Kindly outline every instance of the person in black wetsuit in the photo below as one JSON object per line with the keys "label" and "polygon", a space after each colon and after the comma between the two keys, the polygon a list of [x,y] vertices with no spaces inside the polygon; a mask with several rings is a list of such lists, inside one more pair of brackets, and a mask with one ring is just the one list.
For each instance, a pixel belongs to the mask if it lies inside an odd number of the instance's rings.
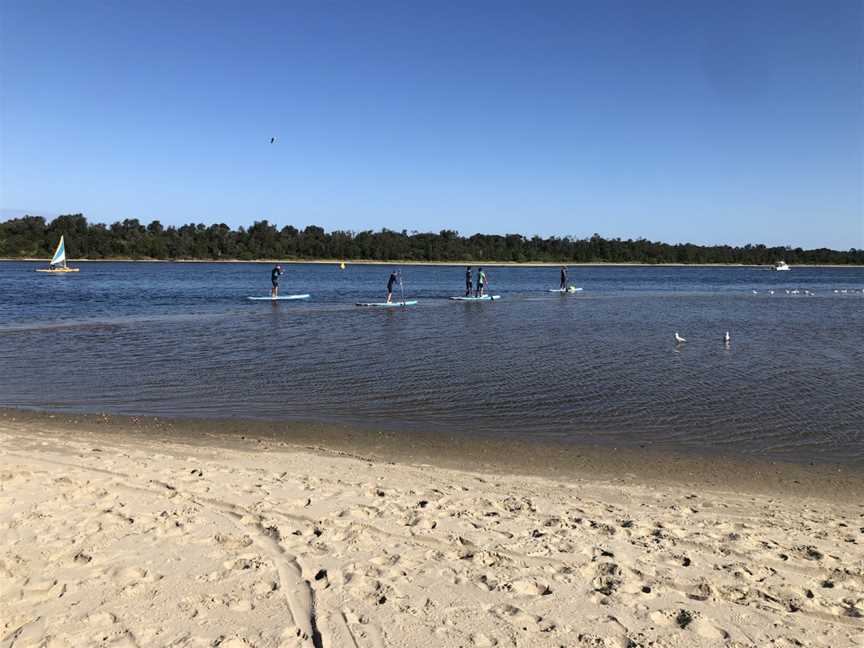
{"label": "person in black wetsuit", "polygon": [[387,298],[386,303],[392,303],[392,297],[393,289],[397,282],[401,281],[400,280],[398,271],[394,270],[391,274],[388,281],[387,288]]}
{"label": "person in black wetsuit", "polygon": [[271,272],[271,281],[272,285],[271,292],[271,298],[276,298],[278,295],[279,282],[279,278],[283,273],[282,269],[280,265],[276,265]]}
{"label": "person in black wetsuit", "polygon": [[566,266],[562,266],[560,273],[560,288],[563,292],[567,290],[567,285],[568,275]]}
{"label": "person in black wetsuit", "polygon": [[469,265],[466,270],[465,280],[466,284],[466,289],[465,296],[468,297],[471,295],[473,283],[472,278],[472,269]]}

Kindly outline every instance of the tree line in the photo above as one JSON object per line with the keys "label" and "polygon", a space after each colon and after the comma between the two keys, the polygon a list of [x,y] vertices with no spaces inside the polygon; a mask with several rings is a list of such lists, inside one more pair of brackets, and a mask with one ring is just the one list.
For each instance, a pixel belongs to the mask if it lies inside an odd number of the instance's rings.
{"label": "tree line", "polygon": [[321,227],[310,225],[301,230],[289,225],[279,228],[265,220],[235,230],[224,224],[191,224],[165,227],[157,220],[145,225],[132,218],[108,225],[88,222],[82,214],[60,215],[50,222],[39,216],[25,216],[0,223],[0,257],[50,257],[61,235],[65,235],[68,258],[110,259],[115,258],[178,260],[332,259],[336,260],[536,262],[587,263],[597,262],[658,264],[663,263],[770,264],[782,259],[791,264],[813,264],[864,265],[864,250],[837,251],[825,248],[811,249],[757,245],[733,246],[725,245],[703,246],[688,243],[670,244],[642,239],[607,239],[595,234],[589,238],[524,236],[519,234],[460,236],[457,231],[443,230],[437,233],[382,230],[353,232],[339,230],[327,232]]}

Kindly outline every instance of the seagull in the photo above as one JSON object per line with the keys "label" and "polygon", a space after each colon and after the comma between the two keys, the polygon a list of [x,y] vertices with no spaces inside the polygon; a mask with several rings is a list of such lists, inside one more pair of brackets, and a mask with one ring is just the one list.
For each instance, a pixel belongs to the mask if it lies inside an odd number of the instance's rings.
{"label": "seagull", "polygon": [[758,294],[758,291],[754,289],[752,290],[752,294]]}
{"label": "seagull", "polygon": [[727,345],[731,343],[731,337],[729,332],[727,330],[724,336],[724,343]]}
{"label": "seagull", "polygon": [[769,294],[772,295],[773,295],[775,291],[772,288],[770,291],[769,289]]}
{"label": "seagull", "polygon": [[270,142],[270,144],[274,144],[276,140],[276,138],[275,137],[271,137]]}
{"label": "seagull", "polygon": [[685,338],[681,337],[677,331],[676,331],[674,335],[675,342],[679,344],[687,341]]}

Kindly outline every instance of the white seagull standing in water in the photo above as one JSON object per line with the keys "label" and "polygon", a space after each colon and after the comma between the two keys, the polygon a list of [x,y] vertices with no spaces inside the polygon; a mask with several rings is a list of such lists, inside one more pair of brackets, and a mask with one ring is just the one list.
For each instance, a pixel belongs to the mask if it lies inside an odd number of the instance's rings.
{"label": "white seagull standing in water", "polygon": [[687,341],[685,338],[681,337],[677,331],[676,331],[674,335],[675,342],[679,344]]}
{"label": "white seagull standing in water", "polygon": [[728,345],[731,343],[731,337],[729,332],[727,330],[724,336],[724,342],[727,346]]}

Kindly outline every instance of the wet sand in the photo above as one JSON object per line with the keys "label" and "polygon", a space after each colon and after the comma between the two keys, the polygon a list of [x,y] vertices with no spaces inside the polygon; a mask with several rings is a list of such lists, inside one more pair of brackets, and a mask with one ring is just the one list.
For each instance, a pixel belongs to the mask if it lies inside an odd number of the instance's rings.
{"label": "wet sand", "polygon": [[652,450],[633,451],[432,435],[383,434],[340,426],[65,415],[1,411],[0,422],[0,646],[500,646],[859,646],[864,638],[864,476],[850,469],[674,455]]}
{"label": "wet sand", "polygon": [[451,469],[561,479],[598,479],[627,484],[655,484],[790,496],[823,498],[835,503],[856,503],[864,501],[864,470],[853,466],[818,463],[802,464],[763,460],[744,456],[687,454],[648,446],[638,449],[607,446],[587,446],[545,438],[534,440],[476,436],[448,435],[413,430],[409,432],[387,431],[343,424],[312,422],[276,422],[224,419],[175,419],[159,417],[53,413],[0,408],[0,425],[46,426],[73,429],[79,434],[106,433],[167,443],[177,441],[196,446],[211,446],[249,450],[260,447],[287,446],[334,451],[382,462],[425,464]]}

